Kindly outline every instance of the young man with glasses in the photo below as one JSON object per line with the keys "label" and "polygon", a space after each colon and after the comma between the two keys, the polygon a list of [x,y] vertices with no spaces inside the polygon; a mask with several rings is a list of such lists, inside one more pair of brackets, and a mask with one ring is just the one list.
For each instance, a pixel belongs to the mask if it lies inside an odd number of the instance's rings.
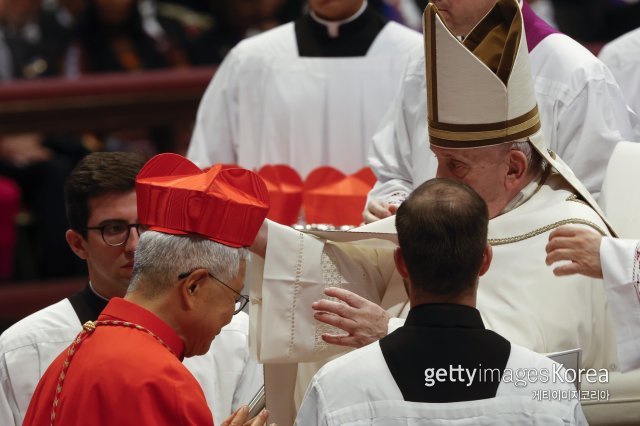
{"label": "young man with glasses", "polygon": [[[70,227],[66,234],[69,245],[76,254],[87,262],[90,281],[84,290],[25,318],[4,332],[0,338],[0,425],[22,424],[30,399],[41,376],[60,351],[70,344],[86,321],[95,320],[112,297],[122,297],[126,292],[132,274],[134,254],[142,228],[138,223],[135,188],[135,178],[146,160],[142,156],[130,153],[94,153],[82,160],[66,182],[66,204]],[[248,348],[248,315],[242,314],[234,317],[233,321],[224,328],[207,355],[188,359],[185,364],[195,376],[203,389],[218,424],[238,406],[251,400],[262,385],[262,368],[250,358]]]}
{"label": "young man with glasses", "polygon": [[[24,425],[56,424],[179,425],[213,425],[213,419],[204,394],[194,377],[182,364],[183,359],[207,353],[214,339],[239,310],[236,303],[243,287],[248,250],[268,211],[268,192],[260,177],[249,170],[212,168],[205,173],[192,163],[177,154],[160,154],[149,161],[135,178],[139,222],[149,226],[138,242],[131,280],[125,296],[112,298],[96,321],[87,322],[74,342],[55,359],[39,382],[25,416]],[[251,425],[263,425],[267,416],[264,411]]]}

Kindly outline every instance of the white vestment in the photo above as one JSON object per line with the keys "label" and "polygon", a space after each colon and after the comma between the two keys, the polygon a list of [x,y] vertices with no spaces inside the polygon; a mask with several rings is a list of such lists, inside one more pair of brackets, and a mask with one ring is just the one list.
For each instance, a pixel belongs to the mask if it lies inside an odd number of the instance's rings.
{"label": "white vestment", "polygon": [[[598,214],[577,198],[561,175],[552,174],[530,199],[514,209],[489,221],[489,238],[493,248],[493,260],[490,269],[480,280],[477,303],[485,325],[510,341],[540,353],[555,352],[579,347],[583,349],[582,367],[616,370],[616,339],[608,309],[602,281],[580,276],[556,277],[551,266],[545,264],[545,249],[550,231],[559,226],[569,224],[586,227],[606,235],[607,228]],[[393,316],[407,315],[407,297],[401,280],[395,268],[392,252],[395,245],[387,241],[365,240],[354,243],[327,242],[270,222],[267,251],[263,271],[259,262],[254,264],[251,292],[252,300],[250,337],[252,349],[262,363],[287,363],[323,361],[345,349],[324,343],[320,336],[326,332],[343,333],[314,320],[311,303],[322,298],[324,289],[331,285],[356,292],[379,304]],[[375,223],[387,232],[395,232],[394,216]],[[311,377],[308,370],[298,386],[299,393]],[[640,352],[621,355],[638,359]],[[282,390],[272,400],[286,393]]]}
{"label": "white vestment", "polygon": [[[529,54],[536,95],[544,137],[550,149],[557,153],[570,167],[578,178],[595,197],[599,194],[609,158],[617,142],[624,140],[634,140],[633,126],[638,122],[637,118],[627,107],[620,88],[609,70],[585,48],[565,35],[553,34],[543,39]],[[379,198],[386,201],[397,202],[403,200],[417,186],[436,175],[437,162],[429,147],[424,53],[423,49],[416,49],[410,57],[399,94],[374,137],[368,162],[379,180],[369,194],[369,199]]]}
{"label": "white vestment", "polygon": [[[503,375],[495,398],[472,401],[441,403],[406,402],[384,359],[379,343],[375,342],[332,361],[323,367],[314,377],[307,391],[296,420],[298,426],[381,425],[387,426],[426,425],[454,425],[458,426],[539,424],[544,425],[587,425],[578,399],[536,400],[535,391],[562,392],[570,396],[575,390],[574,384],[563,382],[548,383],[531,382],[523,386],[517,386]],[[519,369],[542,371],[553,371],[554,362],[543,356],[513,344],[506,368],[515,371]]]}
{"label": "white vestment", "polygon": [[[583,365],[592,368],[615,368],[615,343],[602,282],[582,276],[555,277],[552,267],[545,265],[545,246],[552,229],[564,224],[584,225],[605,235],[607,229],[598,215],[589,207],[575,197],[563,178],[554,173],[530,199],[520,206],[489,221],[489,238],[493,248],[493,260],[490,269],[480,280],[477,305],[486,326],[512,342],[542,353],[561,351],[579,347],[583,349]],[[251,310],[251,315],[262,322],[256,354],[262,362],[306,362],[325,358],[328,351],[335,350],[334,346],[325,344],[319,336],[327,330],[313,319],[312,302],[323,298],[323,290],[328,286],[342,287],[357,293],[389,310],[392,316],[400,316],[408,301],[402,283],[396,271],[392,254],[394,244],[372,247],[365,241],[359,244],[326,242],[285,227],[270,223],[267,251],[264,264],[263,280],[252,281],[252,297],[262,301],[260,308]],[[387,226],[394,232],[395,226],[392,217]]]}
{"label": "white vestment", "polygon": [[[0,337],[0,424],[4,426],[21,425],[30,401],[38,382],[53,360],[70,345],[82,328],[80,321],[68,299],[64,299],[25,318],[6,330]],[[223,328],[207,354],[184,359],[184,364],[195,377],[203,390],[216,424],[220,424],[239,406],[250,402],[263,384],[262,367],[250,358],[248,350],[248,316],[242,312],[233,317],[232,322]]]}
{"label": "white vestment", "polygon": [[[627,102],[632,109],[638,114],[640,114],[640,27],[616,39],[605,45],[599,54],[599,59],[609,67],[621,88]],[[636,126],[636,137],[635,141],[640,141],[640,126]]]}
{"label": "white vestment", "polygon": [[299,57],[294,24],[289,23],[243,41],[229,53],[217,71],[201,101],[187,157],[202,168],[215,163],[234,163],[250,169],[257,169],[266,164],[287,164],[295,169],[304,179],[310,171],[320,166],[332,166],[347,174],[355,172],[366,165],[366,159],[371,139],[383,115],[397,94],[410,49],[423,46],[421,34],[390,21],[378,34],[366,55],[361,57]]}
{"label": "white vestment", "polygon": [[617,239],[606,237],[602,239],[600,250],[600,257],[606,293],[616,328],[619,350],[619,364],[622,371],[640,368],[640,360],[636,357],[631,357],[626,354],[640,354],[640,241],[634,240]]}

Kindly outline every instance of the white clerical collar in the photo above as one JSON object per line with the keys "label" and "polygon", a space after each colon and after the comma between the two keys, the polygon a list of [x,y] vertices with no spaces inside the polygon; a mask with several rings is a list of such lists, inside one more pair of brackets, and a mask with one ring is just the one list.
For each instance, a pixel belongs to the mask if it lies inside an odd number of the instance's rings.
{"label": "white clerical collar", "polygon": [[[529,184],[528,184],[508,203],[500,214],[504,214],[518,207],[523,204],[527,201],[536,193],[543,183],[543,176],[547,175],[544,170],[538,173],[532,180]],[[552,166],[547,165],[547,170]]]}
{"label": "white clerical collar", "polygon": [[314,20],[320,24],[324,25],[327,29],[329,37],[333,38],[337,38],[339,35],[339,28],[340,26],[353,21],[363,14],[366,8],[367,8],[368,2],[365,0],[359,10],[355,14],[350,17],[343,20],[337,21],[330,21],[320,18],[314,11],[310,11],[310,15]]}
{"label": "white clerical collar", "polygon": [[89,282],[89,286],[91,290],[95,295],[104,300],[108,302],[109,300],[109,299],[105,297],[96,291],[91,282],[90,280]]}

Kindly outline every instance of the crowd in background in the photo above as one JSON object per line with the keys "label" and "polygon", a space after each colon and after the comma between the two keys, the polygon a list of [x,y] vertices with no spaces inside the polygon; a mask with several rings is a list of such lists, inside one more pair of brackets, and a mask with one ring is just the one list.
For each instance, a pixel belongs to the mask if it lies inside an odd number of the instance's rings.
{"label": "crowd in background", "polygon": [[[127,71],[219,63],[233,46],[243,38],[269,29],[298,17],[305,8],[304,0],[0,0],[0,81],[56,75],[75,76],[86,73]],[[564,32],[581,41],[603,41],[612,39],[636,27],[640,19],[640,4],[633,0],[532,0],[532,4]],[[372,4],[383,14],[412,26],[420,25],[419,15],[428,0],[370,0]]]}
{"label": "crowd in background", "polygon": [[[13,81],[54,76],[74,78],[88,74],[110,72],[127,72],[219,64],[234,45],[244,38],[298,18],[306,8],[306,0],[0,0],[0,84],[9,84]],[[91,135],[64,136],[44,134],[35,129],[32,134],[0,135],[0,177],[17,184],[20,190],[20,209],[29,213],[33,219],[26,235],[19,235],[17,247],[30,258],[25,262],[24,256],[11,260],[16,266],[8,272],[0,270],[0,280],[61,277],[83,272],[83,266],[66,247],[64,232],[67,228],[62,191],[64,180],[78,160],[96,148],[111,150],[135,149],[153,153],[153,131],[105,135],[97,146]],[[640,25],[640,2],[632,0],[529,0],[535,10],[563,32],[583,42],[608,41]],[[419,30],[421,23],[420,15],[428,0],[368,0],[376,9],[387,17]],[[150,141],[147,148],[131,143],[132,139]]]}
{"label": "crowd in background", "polygon": [[215,1],[165,0],[157,2],[150,0],[3,0],[0,3],[0,51],[2,56],[0,78],[5,80],[57,75],[75,76],[88,73],[143,70],[219,63],[228,51],[240,40],[249,34],[261,31],[293,18],[302,7],[300,1],[270,0],[235,0]]}
{"label": "crowd in background", "polygon": [[[75,76],[87,73],[129,71],[220,63],[228,51],[242,39],[297,18],[305,8],[305,0],[12,0],[0,0],[0,81],[35,78],[43,76]],[[640,19],[640,3],[634,0],[530,0],[535,9],[562,31],[579,40],[588,42],[610,40],[638,26]],[[370,0],[378,11],[390,18],[414,27],[420,26],[420,14],[428,0]]]}
{"label": "crowd in background", "polygon": [[[248,35],[259,32],[294,18],[302,8],[301,1],[275,0],[210,0],[206,1],[174,0],[153,1],[147,0],[0,0],[0,82],[7,85],[14,81],[50,77],[76,78],[88,74],[118,72],[126,72],[218,64],[236,43]],[[15,196],[12,184],[17,184],[21,198],[18,209],[28,226],[20,227],[17,237],[6,243],[19,253],[14,260],[8,249],[2,253],[4,262],[13,265],[0,271],[0,279],[34,279],[60,277],[83,273],[84,268],[66,246],[64,233],[68,226],[65,216],[62,188],[66,176],[83,156],[95,149],[119,150],[126,149],[154,153],[154,129],[129,129],[108,134],[50,135],[34,129],[33,133],[0,135],[0,172],[12,200]],[[10,204],[4,210],[15,210]]]}

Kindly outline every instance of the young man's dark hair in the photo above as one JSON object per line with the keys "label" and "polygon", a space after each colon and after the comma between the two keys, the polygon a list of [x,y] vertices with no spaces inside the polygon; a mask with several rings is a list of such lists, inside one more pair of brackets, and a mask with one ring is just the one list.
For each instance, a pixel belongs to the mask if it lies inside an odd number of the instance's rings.
{"label": "young man's dark hair", "polygon": [[485,202],[473,189],[462,183],[445,179],[432,179],[417,187],[397,211],[396,222],[399,243],[414,288],[436,295],[458,294],[474,287],[477,280],[487,240],[488,218],[488,210]]}
{"label": "young man's dark hair", "polygon": [[70,228],[80,233],[86,238],[87,234],[86,228],[90,214],[89,209],[89,199],[111,192],[124,193],[135,189],[135,178],[146,161],[145,157],[139,154],[127,152],[101,152],[91,154],[82,159],[71,173],[65,184],[65,203]]}

